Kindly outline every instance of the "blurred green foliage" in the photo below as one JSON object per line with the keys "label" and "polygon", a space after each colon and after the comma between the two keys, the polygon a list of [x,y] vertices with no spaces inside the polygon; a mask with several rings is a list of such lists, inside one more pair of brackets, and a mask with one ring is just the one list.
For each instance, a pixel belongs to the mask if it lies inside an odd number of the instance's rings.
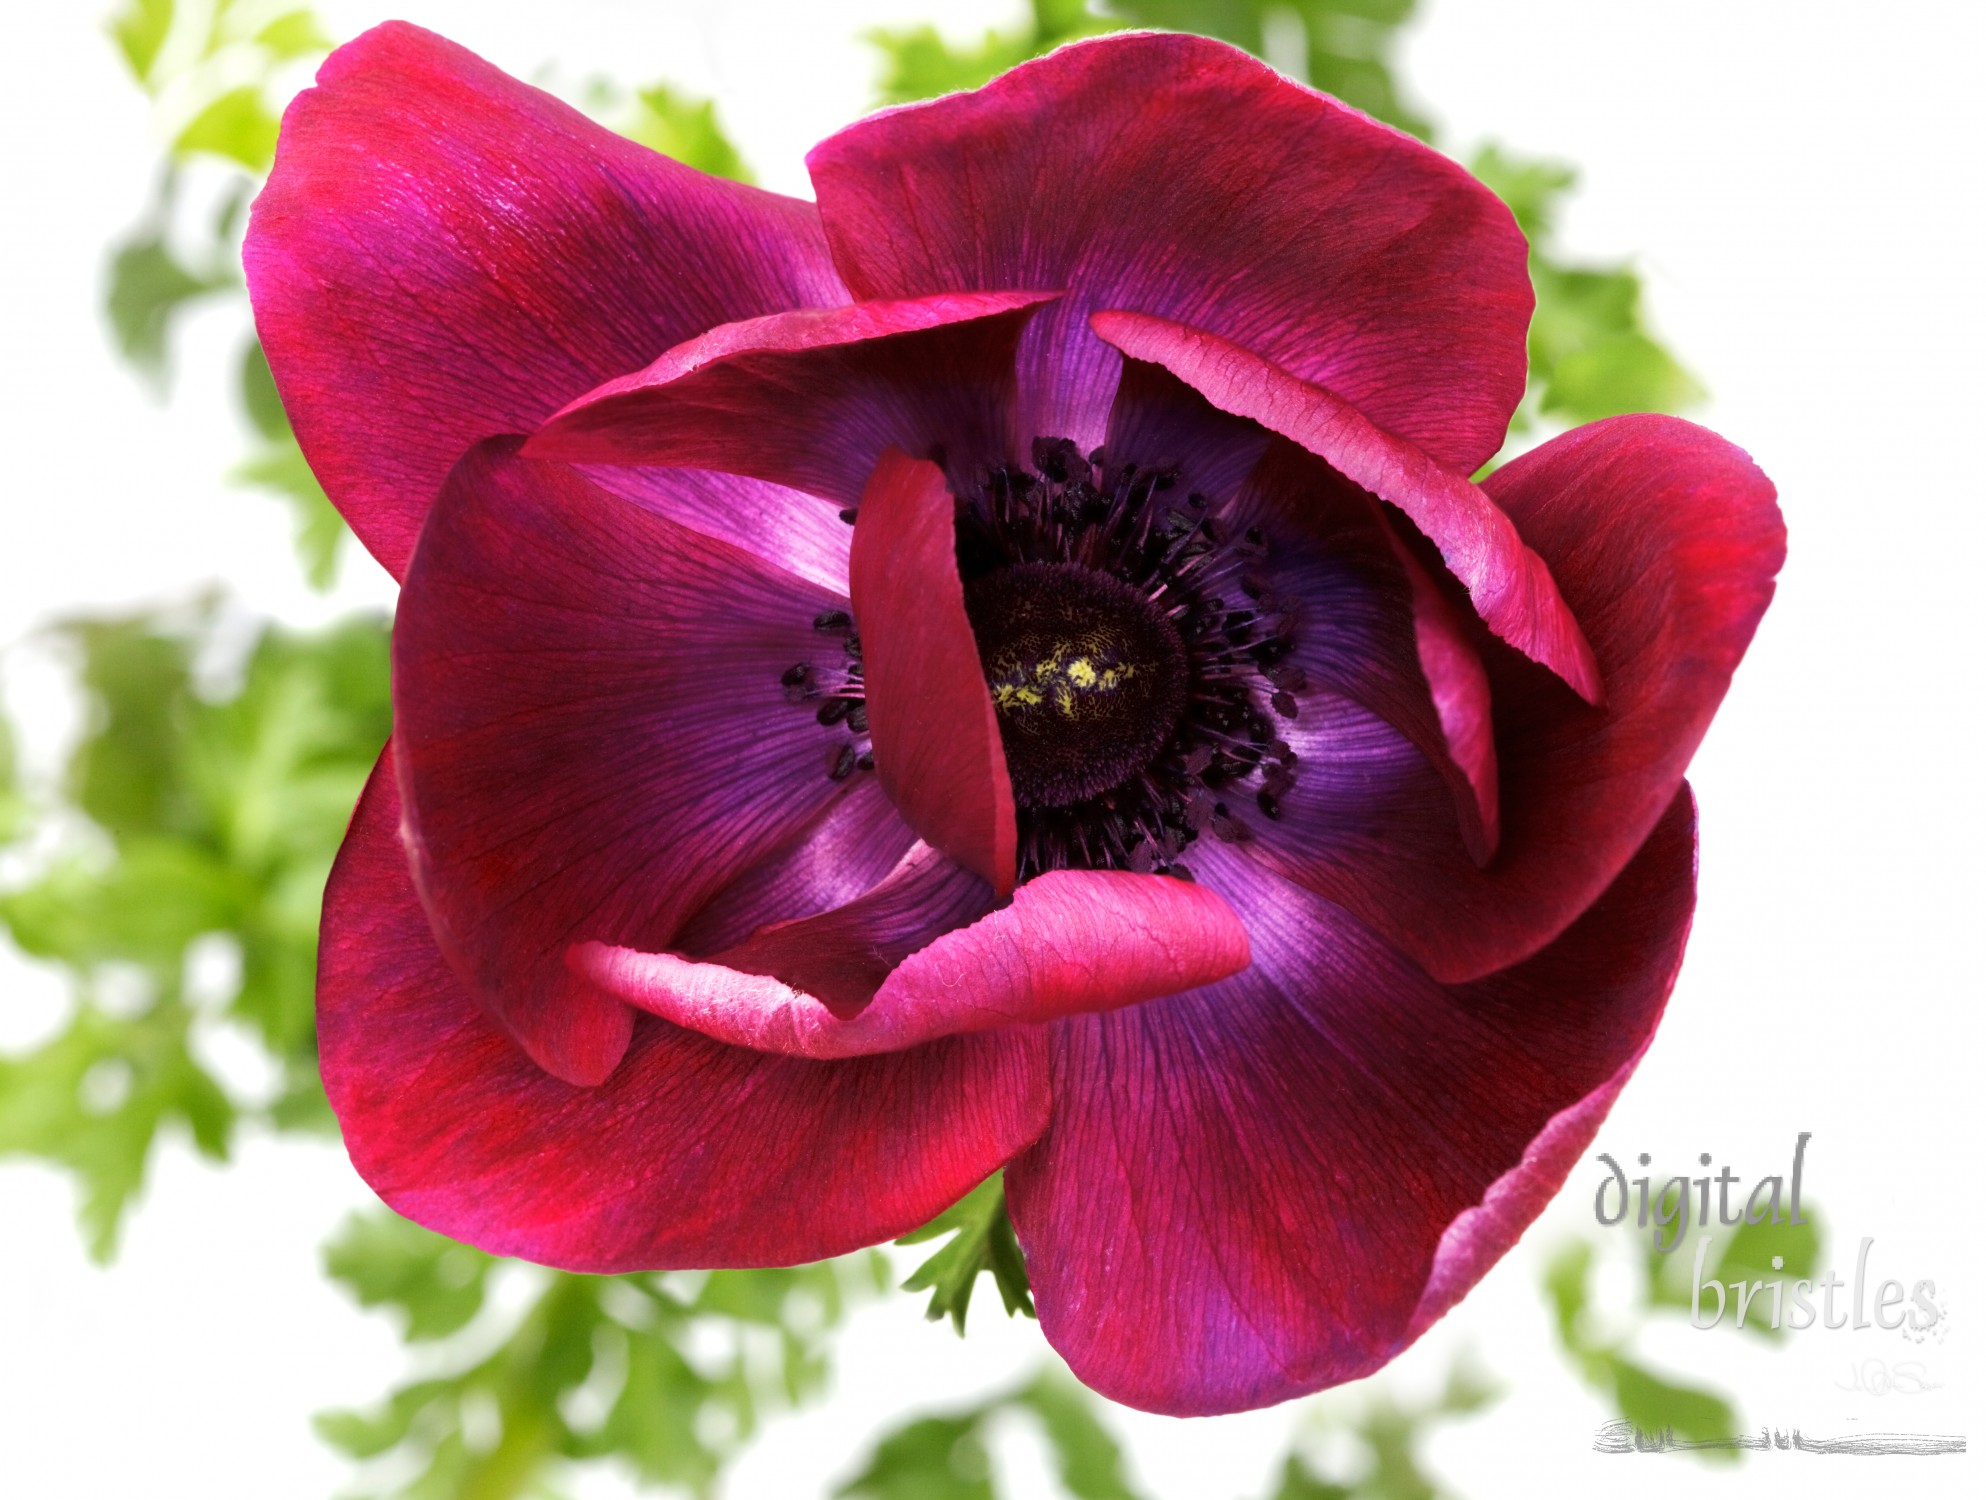
{"label": "blurred green foliage", "polygon": [[[1121,1445],[1100,1416],[1104,1403],[1057,1369],[956,1411],[914,1417],[880,1435],[858,1473],[835,1491],[838,1500],[997,1500],[1004,1492],[988,1437],[995,1424],[1018,1417],[1034,1424],[1049,1451],[1062,1491],[1075,1500],[1142,1500],[1144,1493],[1130,1478]],[[1434,1500],[1444,1492],[1425,1470],[1420,1448],[1434,1426],[1478,1411],[1497,1398],[1499,1390],[1466,1358],[1452,1367],[1442,1390],[1430,1399],[1407,1404],[1374,1387],[1355,1399],[1319,1402],[1305,1415],[1296,1446],[1273,1477],[1265,1500]]]}
{"label": "blurred green foliage", "polygon": [[267,171],[278,131],[279,73],[287,64],[329,51],[331,41],[307,6],[272,5],[266,0],[209,0],[205,3],[180,5],[173,0],[129,0],[106,24],[135,80],[157,102],[162,116],[175,122],[171,150],[176,157],[217,156],[256,173]]}
{"label": "blurred green foliage", "polygon": [[[1544,1288],[1559,1346],[1585,1382],[1611,1404],[1621,1418],[1649,1435],[1667,1431],[1684,1444],[1731,1444],[1740,1432],[1739,1418],[1729,1401],[1714,1391],[1657,1373],[1635,1356],[1631,1345],[1646,1318],[1690,1314],[1695,1267],[1690,1240],[1665,1253],[1655,1249],[1649,1233],[1628,1221],[1623,1231],[1635,1235],[1636,1307],[1624,1317],[1603,1318],[1591,1294],[1596,1245],[1590,1240],[1569,1241],[1554,1254],[1545,1269]],[[1712,1232],[1713,1254],[1706,1258],[1705,1278],[1727,1284],[1812,1279],[1819,1265],[1823,1240],[1809,1204],[1807,1223],[1743,1224],[1727,1233]],[[1740,1328],[1743,1334],[1775,1342],[1786,1332],[1770,1327],[1769,1293],[1754,1303],[1741,1326],[1732,1306],[1714,1327]],[[1736,1447],[1713,1446],[1696,1450],[1714,1462],[1736,1462],[1742,1454]],[[1618,1325],[1612,1333],[1601,1328],[1606,1321]]]}
{"label": "blurred green foliage", "polygon": [[[325,1127],[329,1121],[315,1073],[312,997],[318,911],[323,882],[356,796],[389,728],[386,622],[359,618],[313,634],[260,625],[216,684],[211,658],[227,654],[230,622],[211,602],[184,613],[73,621],[51,631],[53,643],[75,659],[88,715],[61,792],[70,824],[30,879],[0,893],[0,925],[24,953],[60,965],[71,977],[78,1002],[64,1029],[30,1053],[0,1059],[0,1151],[36,1155],[65,1166],[79,1179],[82,1220],[94,1255],[107,1258],[161,1128],[182,1126],[205,1154],[225,1156],[237,1119],[249,1114],[279,1127]],[[248,1031],[275,1065],[281,1082],[268,1099],[232,1098],[199,1059],[201,1034],[224,1025]],[[227,994],[195,994],[199,953],[224,955],[233,976]]]}
{"label": "blurred green foliage", "polygon": [[615,129],[629,138],[706,173],[750,184],[756,179],[720,125],[713,100],[698,99],[668,85],[659,83],[635,89],[626,110],[610,120]]}
{"label": "blurred green foliage", "polygon": [[239,280],[232,264],[210,248],[192,265],[168,244],[180,182],[179,172],[170,165],[162,175],[154,199],[140,223],[112,250],[106,279],[105,310],[118,351],[127,362],[156,389],[164,389],[169,371],[170,334],[179,315],[201,299],[235,289]]}
{"label": "blurred green foliage", "polygon": [[1054,1458],[1061,1487],[1073,1500],[1140,1500],[1125,1477],[1122,1447],[1098,1418],[1098,1399],[1060,1372],[1044,1372],[1022,1385],[993,1395],[961,1411],[914,1418],[882,1434],[859,1473],[833,1492],[847,1500],[995,1500],[1000,1493],[985,1438],[990,1424],[1009,1414],[1027,1417],[1037,1425]]}
{"label": "blurred green foliage", "polygon": [[933,1322],[948,1316],[963,1337],[968,1308],[981,1272],[991,1273],[1009,1317],[1019,1312],[1033,1319],[1035,1310],[1020,1246],[1006,1209],[1003,1174],[997,1172],[951,1208],[896,1243],[908,1246],[951,1234],[950,1240],[917,1268],[904,1284],[905,1291],[931,1290],[927,1316]]}
{"label": "blurred green foliage", "polygon": [[18,761],[12,725],[0,715],[0,849],[4,849],[26,825],[28,808],[24,791],[20,784]]}
{"label": "blurred green foliage", "polygon": [[1529,334],[1530,385],[1512,425],[1521,432],[1544,422],[1567,426],[1630,412],[1676,412],[1701,401],[1704,391],[1647,329],[1642,313],[1640,275],[1629,265],[1587,265],[1568,262],[1555,242],[1558,212],[1576,184],[1577,172],[1563,163],[1516,157],[1491,143],[1471,160],[1469,169],[1504,199],[1530,243],[1530,270],[1538,301]]}
{"label": "blurred green foliage", "polygon": [[[1426,1469],[1420,1448],[1431,1428],[1482,1410],[1500,1397],[1500,1389],[1472,1360],[1465,1356],[1452,1365],[1442,1390],[1430,1398],[1405,1403],[1381,1387],[1372,1389],[1347,1411],[1323,1404],[1313,1418],[1311,1439],[1290,1456],[1268,1500],[1433,1500],[1453,1493],[1436,1482]],[[1307,1456],[1305,1449],[1350,1448],[1350,1460],[1327,1461],[1322,1455]]]}
{"label": "blurred green foliage", "polygon": [[[310,9],[258,0],[212,0],[212,4],[176,5],[173,0],[130,0],[108,25],[135,79],[155,101],[154,113],[169,139],[167,161],[150,206],[112,254],[106,277],[105,308],[121,354],[161,391],[169,377],[171,335],[182,314],[217,295],[243,299],[239,247],[248,203],[274,158],[280,103],[288,86],[301,82],[297,65],[329,50],[332,42]],[[289,503],[306,576],[319,589],[331,584],[345,530],[297,447],[253,332],[245,334],[237,403],[256,445],[231,477]],[[183,190],[192,170],[221,177],[216,206],[203,214]]]}
{"label": "blurred green foliage", "polygon": [[[1822,1226],[1812,1202],[1802,1205],[1803,1223],[1742,1223],[1733,1227],[1718,1226],[1709,1232],[1715,1252],[1706,1258],[1705,1278],[1725,1284],[1812,1279],[1819,1269],[1823,1245]],[[1647,1302],[1652,1309],[1689,1312],[1692,1306],[1693,1250],[1690,1243],[1664,1254],[1644,1240],[1642,1266]],[[1762,1299],[1751,1306],[1742,1325],[1738,1324],[1735,1305],[1727,1309],[1720,1325],[1740,1328],[1748,1335],[1774,1343],[1786,1338],[1786,1327],[1773,1328],[1766,1300]],[[1771,1265],[1775,1256],[1781,1260],[1781,1267]]]}
{"label": "blurred green foliage", "polygon": [[[554,1493],[564,1470],[576,1462],[614,1460],[640,1482],[708,1496],[723,1466],[753,1435],[765,1414],[816,1395],[826,1378],[829,1339],[851,1300],[886,1287],[885,1265],[875,1252],[796,1269],[596,1277],[554,1273],[501,1261],[382,1212],[352,1217],[325,1251],[326,1270],[365,1307],[391,1309],[408,1344],[434,1350],[432,1369],[368,1410],[325,1413],[316,1420],[322,1437],[367,1467],[364,1494],[406,1500],[494,1500]],[[506,1310],[491,1293],[504,1275],[527,1280],[530,1292],[517,1310]]]}

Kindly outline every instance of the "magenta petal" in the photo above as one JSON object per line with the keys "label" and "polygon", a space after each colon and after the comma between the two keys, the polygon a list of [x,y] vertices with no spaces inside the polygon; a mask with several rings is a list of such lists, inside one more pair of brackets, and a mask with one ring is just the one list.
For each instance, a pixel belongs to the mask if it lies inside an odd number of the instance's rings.
{"label": "magenta petal", "polygon": [[1045,1334],[1085,1383],[1126,1405],[1183,1416],[1263,1406],[1366,1374],[1393,1357],[1502,1253],[1560,1183],[1654,1032],[1680,960],[1694,898],[1694,816],[1682,792],[1645,847],[1599,901],[1552,946],[1521,966],[1475,984],[1443,989],[1338,908],[1254,871],[1232,851],[1203,859],[1209,877],[1249,911],[1255,964],[1245,973],[1196,993],[1060,1023],[1053,1034],[1053,1117],[1040,1141],[1009,1165],[1006,1182]]}
{"label": "magenta petal", "polygon": [[1603,692],[1599,671],[1575,613],[1565,603],[1548,567],[1484,490],[1388,430],[1340,393],[1302,379],[1246,348],[1199,328],[1131,312],[1104,310],[1090,320],[1100,336],[1129,356],[1161,364],[1221,409],[1249,418],[1305,447],[1364,489],[1399,508],[1433,541],[1491,631],[1559,675],[1589,702],[1599,702]]}
{"label": "magenta petal", "polygon": [[588,464],[675,465],[745,474],[853,505],[883,451],[891,447],[947,463],[955,483],[977,483],[990,468],[1017,456],[1012,423],[1015,348],[1028,318],[1053,293],[999,291],[790,312],[721,327],[664,354],[648,367],[574,399],[528,442],[527,454]]}
{"label": "magenta petal", "polygon": [[391,777],[377,774],[361,803],[327,889],[318,989],[319,1060],[354,1165],[388,1204],[415,1221],[485,1249],[585,1272],[801,1263],[905,1234],[957,1199],[1040,1132],[1047,1114],[1045,1050],[1038,1030],[953,1038],[887,1056],[836,1063],[774,1057],[733,1048],[641,1016],[622,1066],[600,1087],[578,1089],[543,1072],[516,1051],[464,990],[435,946],[395,836],[399,813]]}
{"label": "magenta petal", "polygon": [[850,556],[850,596],[862,642],[868,717],[878,775],[904,820],[926,841],[984,880],[1003,898],[1016,879],[1016,820],[1004,750],[965,606],[955,552],[953,499],[937,466],[890,451],[883,454],[863,495]]}
{"label": "magenta petal", "polygon": [[928,850],[870,894],[846,908],[771,929],[706,963],[590,943],[575,953],[574,965],[590,982],[670,1021],[731,1044],[804,1057],[836,1058],[903,1049],[951,1034],[1046,1022],[1077,1013],[1114,1009],[1207,984],[1247,967],[1248,933],[1226,901],[1209,889],[1169,877],[1114,871],[1057,871],[1041,875],[1016,890],[1011,905],[991,912],[988,887]]}
{"label": "magenta petal", "polygon": [[515,81],[458,46],[404,23],[388,22],[337,50],[286,113],[270,181],[255,203],[243,256],[259,334],[303,450],[331,499],[388,571],[401,575],[428,507],[453,463],[480,438],[530,429],[568,401],[713,325],[785,309],[844,302],[812,205],[705,176],[609,132],[545,93]]}
{"label": "magenta petal", "polygon": [[1441,752],[1435,757],[1437,770],[1450,777],[1465,843],[1478,866],[1489,862],[1500,839],[1499,793],[1490,679],[1466,622],[1411,551],[1384,524],[1380,521],[1409,584],[1417,657],[1441,731]]}
{"label": "magenta petal", "polygon": [[1404,781],[1389,792],[1389,817],[1357,843],[1305,843],[1267,831],[1256,847],[1278,870],[1350,910],[1440,979],[1462,981],[1505,967],[1548,943],[1609,884],[1669,805],[1772,595],[1786,540],[1772,485],[1743,452],[1701,427],[1665,416],[1614,418],[1567,433],[1503,467],[1487,481],[1490,493],[1547,561],[1588,632],[1610,692],[1604,709],[1579,704],[1557,682],[1491,640],[1481,642],[1493,689],[1502,828],[1498,857],[1483,870],[1461,855],[1438,822],[1415,813],[1416,796]]}
{"label": "magenta petal", "polygon": [[746,868],[795,837],[849,785],[831,780],[825,762],[839,734],[817,724],[813,703],[787,701],[781,673],[817,658],[839,669],[840,648],[811,627],[815,615],[842,602],[738,549],[603,493],[569,467],[517,458],[514,439],[475,448],[443,486],[409,570],[393,639],[396,762],[414,871],[441,945],[469,989],[534,1058],[569,1081],[597,1082],[615,1065],[616,1047],[582,1044],[605,1024],[594,1018],[572,1037],[573,1015],[623,1009],[567,971],[565,949],[585,938],[662,947],[703,903]]}
{"label": "magenta petal", "polygon": [[896,297],[1010,286],[1067,287],[1070,295],[1035,322],[1021,348],[1022,388],[1034,434],[1073,437],[1085,451],[1101,440],[1119,360],[1088,331],[1088,313],[1101,307],[1131,308],[1207,328],[1346,398],[1382,426],[1464,473],[1495,453],[1525,385],[1525,336],[1533,301],[1523,238],[1503,204],[1458,166],[1420,143],[1284,78],[1234,48],[1201,37],[1141,34],[1076,43],[1006,73],[982,89],[873,115],[830,138],[808,156],[835,265],[859,297]]}

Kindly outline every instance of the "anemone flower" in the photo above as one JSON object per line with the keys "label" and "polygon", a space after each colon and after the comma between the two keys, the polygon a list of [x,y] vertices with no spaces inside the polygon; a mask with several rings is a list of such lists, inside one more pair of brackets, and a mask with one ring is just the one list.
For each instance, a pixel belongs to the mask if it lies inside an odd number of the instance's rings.
{"label": "anemone flower", "polygon": [[1182,1415],[1255,1407],[1370,1372],[1411,1342],[1486,1272],[1555,1191],[1649,1043],[1678,967],[1694,899],[1694,808],[1682,774],[1769,599],[1784,540],[1771,486],[1738,449],[1683,421],[1631,416],[1567,433],[1475,482],[1523,390],[1530,295],[1524,240],[1498,199],[1444,157],[1212,40],[1125,34],[1070,46],[973,92],[865,118],[809,155],[818,205],[706,177],[611,134],[438,37],[390,23],[339,50],[289,112],[245,252],[259,330],[305,455],[359,538],[403,584],[393,647],[395,735],[360,803],[327,892],[318,994],[323,1075],[358,1170],[401,1213],[482,1248],[585,1271],[799,1263],[904,1234],[1000,1169],[1046,1336],[1090,1386],[1129,1404]]}

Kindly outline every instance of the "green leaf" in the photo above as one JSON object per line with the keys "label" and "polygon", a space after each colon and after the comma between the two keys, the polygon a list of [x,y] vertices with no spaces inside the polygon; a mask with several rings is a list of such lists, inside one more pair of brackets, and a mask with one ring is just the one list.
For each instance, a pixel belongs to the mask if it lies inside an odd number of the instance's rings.
{"label": "green leaf", "polygon": [[706,1382],[668,1338],[652,1333],[625,1339],[625,1381],[596,1439],[584,1450],[590,1455],[616,1454],[628,1462],[643,1479],[656,1484],[680,1486],[701,1493],[722,1468],[722,1457],[700,1439],[696,1427],[705,1406]]}
{"label": "green leaf", "polygon": [[251,336],[244,346],[239,369],[238,396],[244,413],[259,436],[272,443],[292,440],[292,430],[264,351],[258,339]]}
{"label": "green leaf", "polygon": [[[604,1277],[548,1272],[483,1255],[382,1213],[350,1220],[327,1250],[328,1269],[367,1305],[392,1311],[409,1339],[425,1343],[424,1375],[368,1408],[321,1414],[317,1427],[326,1440],[355,1458],[381,1461],[376,1474],[396,1500],[549,1494],[572,1463],[617,1459],[645,1482],[709,1494],[723,1467],[753,1431],[763,1406],[793,1400],[795,1365],[816,1373],[800,1386],[815,1391],[846,1294],[869,1280],[868,1257],[799,1268],[716,1272],[697,1283],[651,1275]],[[522,1304],[488,1295],[498,1276],[528,1279],[533,1294]],[[763,1358],[763,1330],[776,1329],[783,1356],[772,1369]]]}
{"label": "green leaf", "polygon": [[12,726],[0,716],[0,848],[19,836],[26,828],[29,816],[28,800],[19,782],[17,759]]}
{"label": "green leaf", "polygon": [[389,1213],[354,1213],[323,1250],[326,1276],[347,1288],[363,1308],[391,1307],[400,1315],[402,1337],[411,1343],[442,1339],[467,1325],[484,1305],[493,1258]]}
{"label": "green leaf", "polygon": [[255,33],[253,40],[268,52],[273,61],[280,62],[331,50],[334,43],[315,16],[307,9],[300,8],[272,19]]}
{"label": "green leaf", "polygon": [[0,1154],[30,1154],[67,1167],[80,1188],[79,1213],[91,1255],[100,1262],[112,1257],[124,1213],[143,1184],[150,1152],[157,1134],[169,1127],[184,1128],[202,1153],[219,1159],[227,1153],[236,1115],[232,1103],[187,1051],[189,1013],[175,999],[157,998],[135,1017],[113,1016],[87,1005],[77,1011],[64,1031],[25,1056],[0,1056]]}
{"label": "green leaf", "polygon": [[1469,170],[1509,206],[1521,230],[1534,245],[1550,239],[1555,231],[1559,200],[1568,195],[1577,183],[1577,171],[1567,163],[1512,155],[1493,142],[1482,147],[1469,164]]}
{"label": "green leaf", "polygon": [[952,1240],[918,1267],[903,1285],[905,1290],[929,1290],[933,1293],[926,1314],[933,1321],[949,1316],[961,1337],[976,1282],[982,1272],[991,1272],[1009,1316],[1018,1312],[1032,1318],[1035,1313],[1023,1258],[1006,1209],[1002,1174],[996,1173],[928,1224],[899,1240],[899,1244],[919,1243],[950,1232]]}
{"label": "green leaf", "polygon": [[1706,392],[1659,343],[1642,331],[1630,329],[1596,334],[1558,359],[1545,382],[1541,410],[1576,424],[1632,412],[1674,412],[1700,404]]}
{"label": "green leaf", "polygon": [[0,918],[24,952],[84,969],[112,960],[127,960],[171,973],[194,938],[232,926],[254,894],[233,872],[197,846],[173,839],[138,838],[127,841],[116,859],[99,869],[76,859],[56,865],[33,884],[0,897]]}
{"label": "green leaf", "polygon": [[1031,1411],[1039,1420],[1056,1461],[1063,1488],[1076,1500],[1140,1500],[1125,1478],[1122,1447],[1098,1417],[1096,1398],[1070,1380],[1045,1372],[1018,1392],[1014,1403]]}
{"label": "green leaf", "polygon": [[[1776,1279],[1813,1279],[1818,1271],[1823,1245],[1823,1230],[1815,1205],[1809,1201],[1802,1206],[1803,1223],[1762,1221],[1742,1224],[1728,1231],[1728,1239],[1721,1238],[1721,1250],[1715,1267],[1718,1279],[1728,1282]],[[1783,1264],[1776,1268],[1772,1264],[1774,1257],[1779,1257]]]}
{"label": "green leaf", "polygon": [[[1789,1330],[1771,1328],[1769,1283],[1813,1279],[1820,1262],[1823,1235],[1812,1202],[1803,1204],[1804,1223],[1713,1225],[1709,1230],[1714,1254],[1704,1272],[1706,1279],[1724,1284],[1726,1303],[1719,1327],[1737,1327],[1735,1284],[1756,1283],[1762,1288],[1750,1303],[1742,1328],[1747,1333],[1773,1341],[1783,1338]],[[1666,1255],[1644,1248],[1650,1305],[1685,1311],[1693,1306],[1694,1254],[1682,1249]],[[1781,1268],[1770,1265],[1774,1255],[1783,1259]],[[1782,1308],[1790,1312],[1790,1303],[1782,1291]]]}
{"label": "green leaf", "polygon": [[635,91],[633,108],[618,126],[621,134],[705,173],[748,183],[756,179],[718,122],[714,101],[690,97],[665,84],[657,83]]}
{"label": "green leaf", "polygon": [[66,775],[68,791],[82,812],[114,837],[188,831],[198,819],[181,790],[178,754],[183,714],[190,699],[190,645],[185,635],[160,617],[128,616],[67,622],[56,633],[82,655],[81,681],[88,713],[86,733],[73,754]]}
{"label": "green leaf", "polygon": [[159,231],[147,227],[114,248],[108,269],[105,309],[119,354],[149,380],[162,384],[168,372],[168,340],[177,315],[199,299],[235,285],[232,275],[204,274],[191,270],[172,254]]}
{"label": "green leaf", "polygon": [[1287,1458],[1270,1500],[1354,1500],[1356,1492],[1351,1488],[1316,1476],[1299,1456],[1292,1454]]}
{"label": "green leaf", "polygon": [[1582,1240],[1572,1240],[1561,1247],[1549,1260],[1544,1275],[1544,1289],[1554,1317],[1554,1325],[1561,1345],[1569,1351],[1583,1352],[1585,1348],[1582,1319],[1588,1300],[1588,1285],[1593,1254],[1592,1245]]}
{"label": "green leaf", "polygon": [[835,1497],[858,1497],[862,1500],[995,1500],[988,1455],[979,1433],[989,1409],[980,1408],[958,1416],[933,1416],[914,1420],[888,1433],[876,1446],[865,1469],[834,1491]]}
{"label": "green leaf", "polygon": [[1529,334],[1530,387],[1515,425],[1521,429],[1543,415],[1575,424],[1635,411],[1675,412],[1701,401],[1704,391],[1647,329],[1642,313],[1640,276],[1630,267],[1567,264],[1553,244],[1559,205],[1576,184],[1576,172],[1564,163],[1518,157],[1491,143],[1479,150],[1470,169],[1506,202],[1530,242],[1530,272],[1538,299]]}
{"label": "green leaf", "polygon": [[231,478],[268,491],[289,503],[293,511],[294,543],[309,584],[320,591],[329,588],[335,580],[342,544],[349,533],[346,524],[328,498],[293,437],[285,437],[258,452],[234,469]]}
{"label": "green leaf", "polygon": [[[1622,1417],[1643,1431],[1656,1433],[1668,1430],[1684,1443],[1728,1443],[1738,1435],[1737,1417],[1729,1404],[1713,1392],[1669,1382],[1623,1356],[1608,1357],[1617,1407]],[[1735,1461],[1740,1455],[1734,1448],[1705,1449],[1705,1456],[1722,1461]]]}
{"label": "green leaf", "polygon": [[171,28],[175,9],[174,0],[126,0],[125,6],[109,20],[108,29],[135,78],[142,84],[149,84],[158,55]]}
{"label": "green leaf", "polygon": [[253,172],[266,172],[273,159],[279,123],[265,102],[261,85],[245,85],[231,89],[212,100],[182,129],[172,147],[179,156],[206,153],[232,160]]}
{"label": "green leaf", "polygon": [[[281,1128],[325,1129],[331,1121],[316,1074],[313,1000],[318,916],[325,878],[357,796],[391,724],[386,623],[362,618],[307,634],[262,627],[229,685],[199,680],[193,662],[216,654],[218,619],[212,601],[180,612],[67,622],[51,633],[77,657],[87,719],[64,778],[67,797],[95,827],[65,837],[24,883],[0,891],[0,921],[21,949],[67,967],[76,1001],[67,1031],[36,1053],[0,1061],[0,1149],[34,1154],[72,1171],[82,1190],[82,1220],[97,1254],[109,1254],[119,1216],[143,1180],[146,1159],[162,1126],[186,1127],[203,1150],[223,1151],[235,1116],[252,1106],[230,1098],[194,1061],[193,1036],[220,1017],[185,1005],[180,991],[193,943],[219,934],[240,956],[240,982],[220,1013],[249,1027],[280,1071],[283,1091],[266,1116]],[[91,1001],[115,978],[137,999],[109,1015]]]}

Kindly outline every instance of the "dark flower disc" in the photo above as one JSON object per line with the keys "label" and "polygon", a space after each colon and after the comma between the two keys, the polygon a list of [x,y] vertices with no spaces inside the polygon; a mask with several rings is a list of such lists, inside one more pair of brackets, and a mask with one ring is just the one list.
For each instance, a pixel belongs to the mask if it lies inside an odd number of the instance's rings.
{"label": "dark flower disc", "polygon": [[1164,747],[1179,723],[1186,701],[1189,662],[1178,631],[1148,597],[1112,575],[1074,563],[1028,562],[996,570],[970,582],[964,600],[994,701],[1016,802],[1027,807],[1066,807],[1107,791],[1144,769]]}

